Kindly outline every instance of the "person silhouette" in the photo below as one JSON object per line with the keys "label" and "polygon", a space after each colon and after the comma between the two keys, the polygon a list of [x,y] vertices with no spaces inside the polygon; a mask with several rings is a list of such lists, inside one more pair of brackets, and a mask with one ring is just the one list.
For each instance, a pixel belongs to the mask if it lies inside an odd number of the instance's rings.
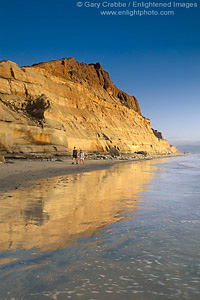
{"label": "person silhouette", "polygon": [[78,153],[76,148],[75,146],[73,150],[73,154],[72,157],[73,155],[72,164],[74,164],[75,160],[77,165],[78,163]]}
{"label": "person silhouette", "polygon": [[85,156],[83,150],[81,149],[78,156],[80,159],[80,164],[84,164],[84,160]]}

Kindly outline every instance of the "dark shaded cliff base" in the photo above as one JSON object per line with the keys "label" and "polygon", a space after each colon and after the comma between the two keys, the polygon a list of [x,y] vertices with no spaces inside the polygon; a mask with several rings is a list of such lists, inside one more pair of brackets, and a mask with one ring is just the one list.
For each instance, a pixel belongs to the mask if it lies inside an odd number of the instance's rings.
{"label": "dark shaded cliff base", "polygon": [[173,155],[148,156],[140,155],[134,158],[130,157],[118,157],[116,158],[106,157],[103,155],[98,155],[91,158],[87,158],[84,165],[77,164],[72,164],[71,158],[57,159],[47,160],[49,159],[37,160],[6,159],[5,162],[0,162],[0,193],[15,189],[29,185],[32,181],[44,178],[48,178],[70,174],[82,173],[105,169],[109,168],[114,164],[123,162],[144,160],[156,158],[161,158],[168,157]]}

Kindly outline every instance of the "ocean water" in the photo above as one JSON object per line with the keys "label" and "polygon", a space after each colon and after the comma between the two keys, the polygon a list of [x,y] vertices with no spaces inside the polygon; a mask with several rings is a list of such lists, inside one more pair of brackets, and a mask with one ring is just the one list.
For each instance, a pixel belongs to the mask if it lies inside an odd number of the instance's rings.
{"label": "ocean water", "polygon": [[70,175],[37,181],[22,189],[5,193],[0,195],[0,299],[92,299],[134,299],[138,300],[169,299],[184,299],[195,300],[200,299],[200,197],[200,155],[189,156],[125,163],[116,165],[109,169],[82,174]]}

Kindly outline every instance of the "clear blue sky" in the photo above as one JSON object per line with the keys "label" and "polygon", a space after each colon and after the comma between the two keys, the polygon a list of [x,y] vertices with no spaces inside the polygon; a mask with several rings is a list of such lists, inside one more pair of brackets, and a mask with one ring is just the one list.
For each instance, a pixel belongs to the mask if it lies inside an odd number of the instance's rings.
{"label": "clear blue sky", "polygon": [[[0,28],[0,59],[9,59],[21,66],[64,57],[74,56],[76,60],[87,63],[100,62],[106,71],[108,71],[114,83],[121,89],[138,98],[143,115],[151,119],[152,127],[162,131],[165,137],[172,143],[183,141],[200,141],[200,16],[200,0],[197,1],[199,8],[175,9],[175,16],[100,16],[100,9],[92,8],[78,8],[75,0],[9,0],[0,0],[1,9]],[[128,4],[129,0],[120,0]],[[190,0],[187,3],[195,3]],[[97,1],[102,4],[103,0]]]}

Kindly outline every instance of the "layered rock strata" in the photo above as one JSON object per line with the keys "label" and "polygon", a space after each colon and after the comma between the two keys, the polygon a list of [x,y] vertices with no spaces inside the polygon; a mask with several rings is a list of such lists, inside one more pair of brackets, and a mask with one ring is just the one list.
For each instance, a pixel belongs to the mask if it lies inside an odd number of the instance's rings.
{"label": "layered rock strata", "polygon": [[10,61],[0,61],[0,152],[6,154],[20,154],[33,156],[70,154],[74,146],[81,148],[86,152],[106,152],[116,148],[120,153],[144,151],[151,154],[166,154],[177,153],[177,149],[164,140],[161,134],[151,128],[150,120],[142,116],[138,102],[134,96],[130,96],[117,88],[112,82],[108,74],[99,63],[89,65],[78,62],[73,58],[62,59],[20,68],[17,64]]}

